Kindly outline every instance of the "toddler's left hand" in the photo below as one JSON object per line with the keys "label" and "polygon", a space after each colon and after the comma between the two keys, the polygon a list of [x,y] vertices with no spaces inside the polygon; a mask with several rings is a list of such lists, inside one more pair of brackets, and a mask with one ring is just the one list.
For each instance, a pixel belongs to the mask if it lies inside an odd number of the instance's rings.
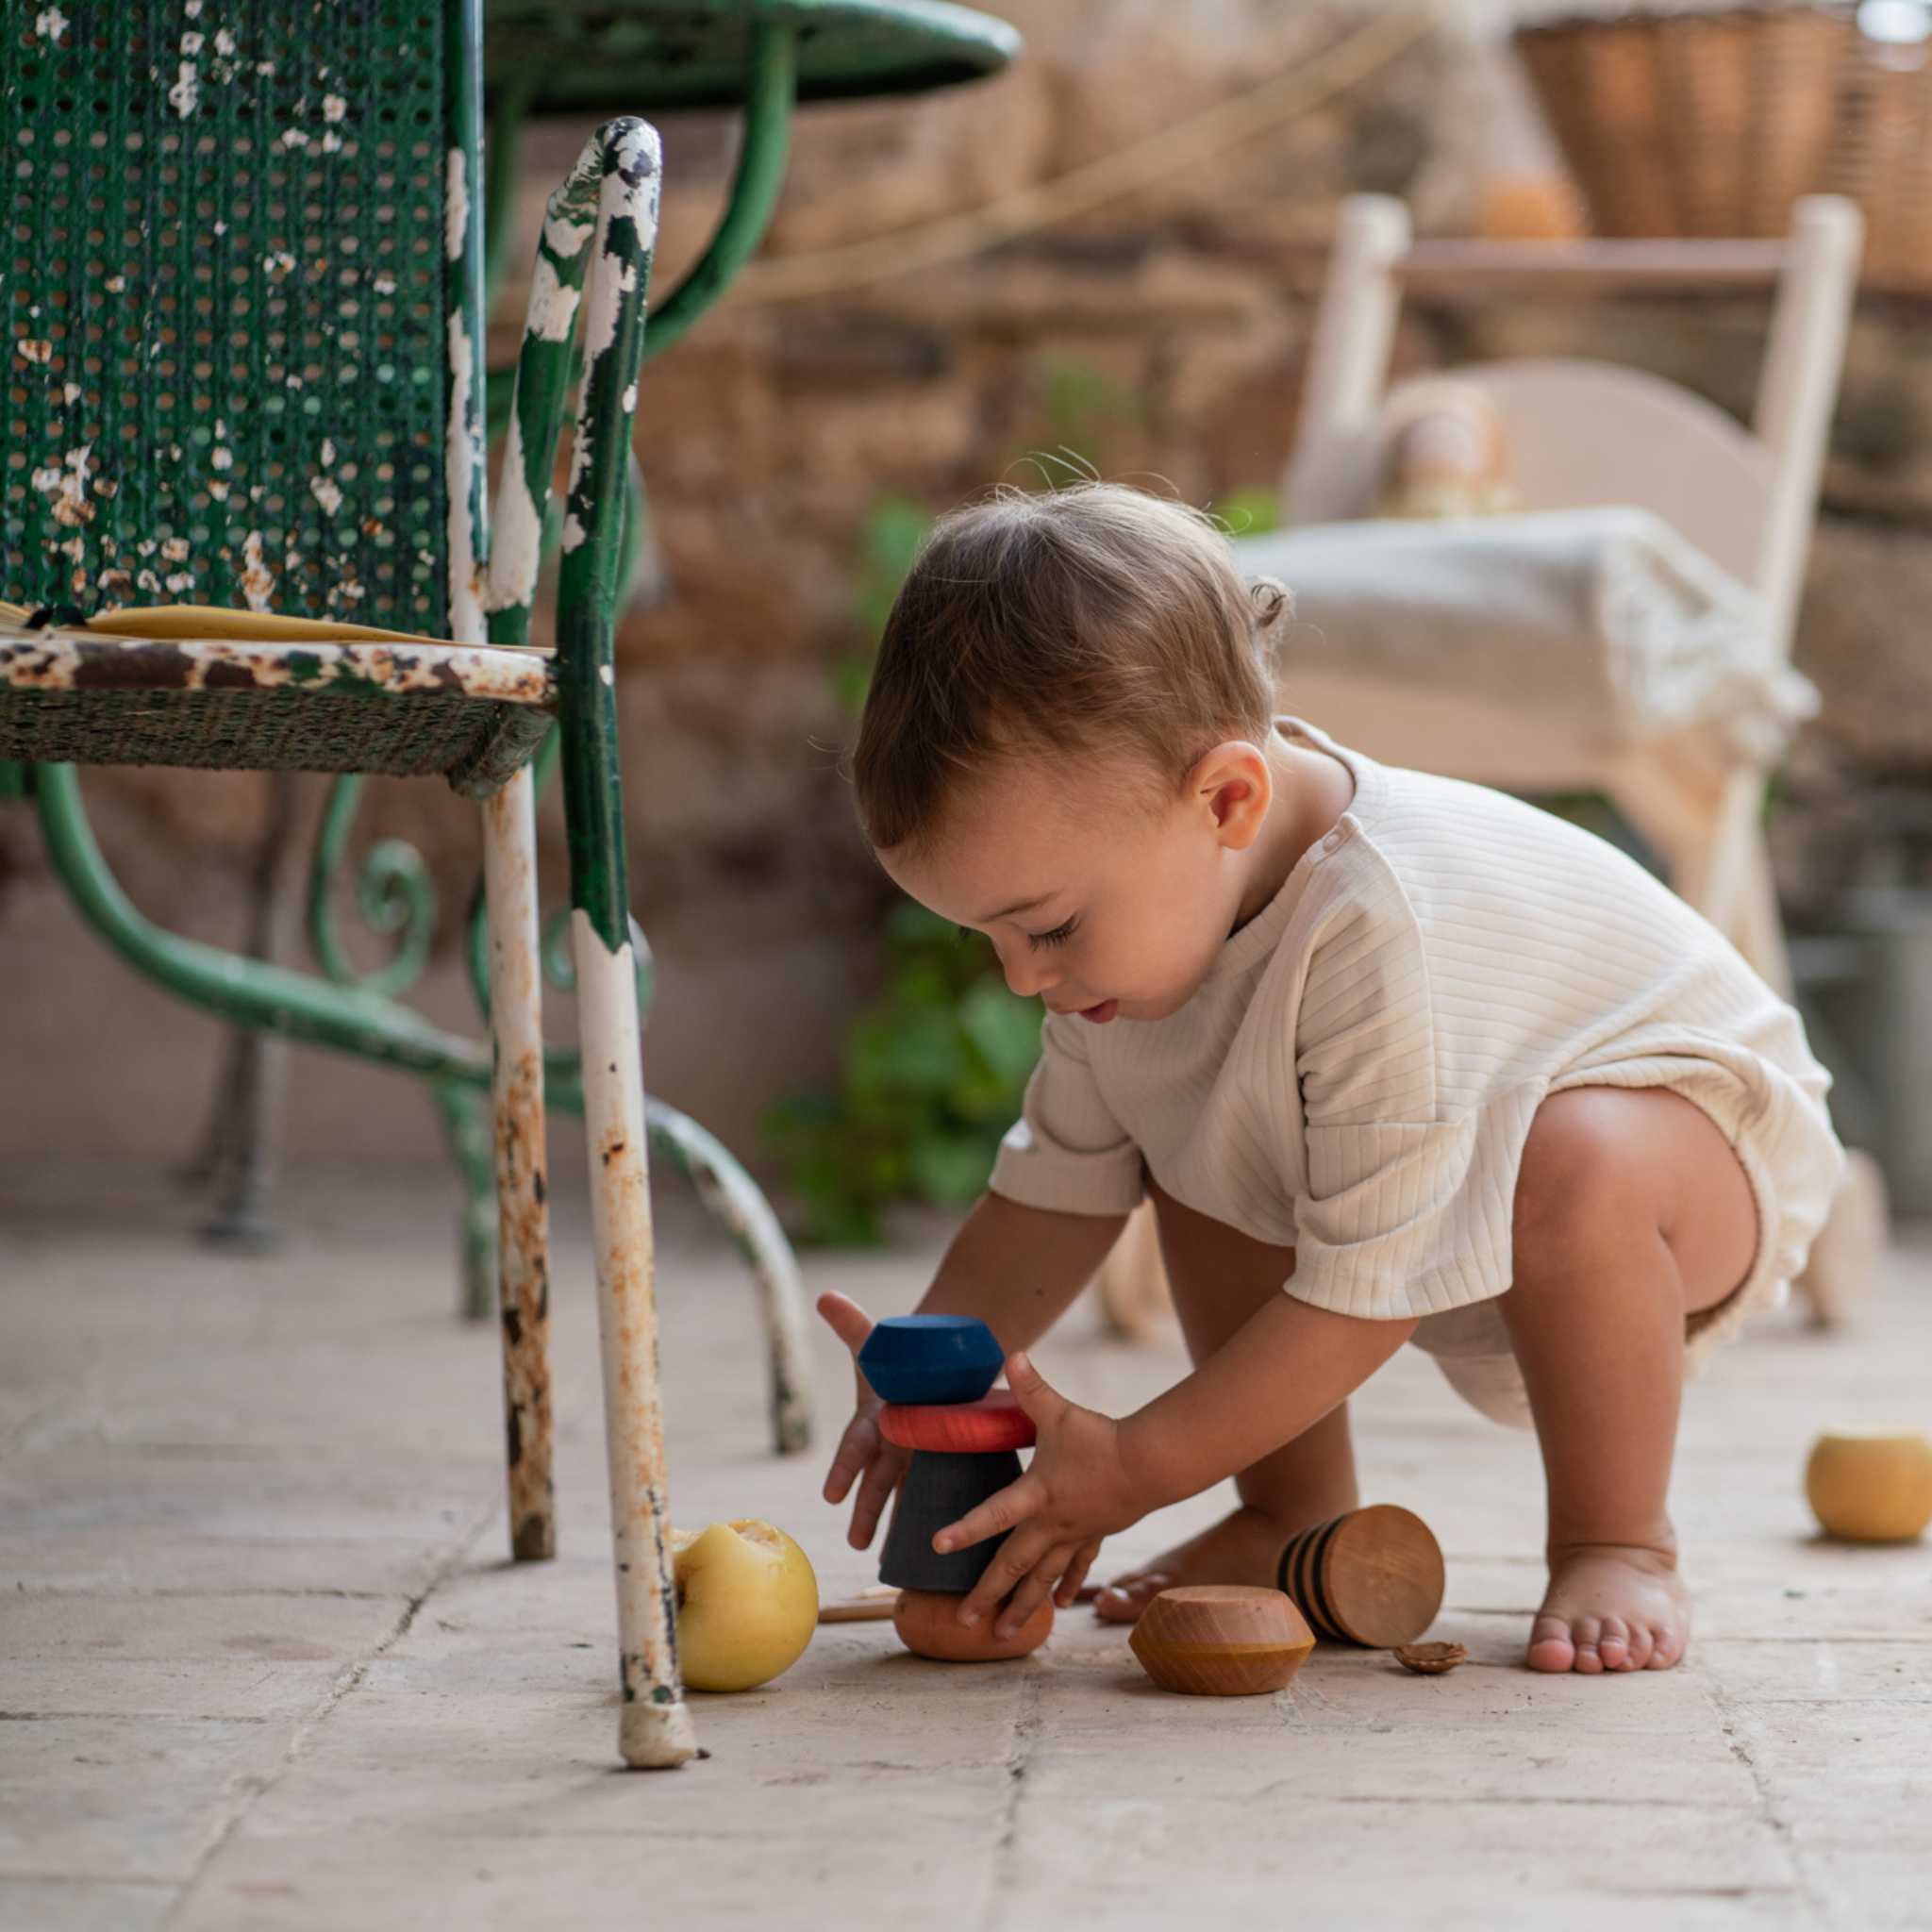
{"label": "toddler's left hand", "polygon": [[1046,1385],[1025,1355],[1016,1352],[1005,1364],[1008,1387],[1039,1432],[1031,1464],[1019,1479],[936,1535],[933,1547],[942,1555],[1011,1530],[982,1578],[961,1605],[961,1621],[971,1625],[999,1608],[996,1629],[1002,1636],[1019,1628],[1051,1591],[1060,1607],[1071,1606],[1106,1534],[1126,1527],[1144,1512],[1121,1456],[1118,1421],[1072,1403]]}

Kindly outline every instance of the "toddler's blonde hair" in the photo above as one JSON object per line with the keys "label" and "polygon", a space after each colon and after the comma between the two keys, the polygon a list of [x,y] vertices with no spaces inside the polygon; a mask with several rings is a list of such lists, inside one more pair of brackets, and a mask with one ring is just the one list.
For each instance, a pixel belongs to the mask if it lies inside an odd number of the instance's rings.
{"label": "toddler's blonde hair", "polygon": [[1173,799],[1198,758],[1230,737],[1266,743],[1274,709],[1274,659],[1276,638],[1292,607],[1285,587],[1269,577],[1243,584],[1224,534],[1206,513],[1127,486],[1087,480],[1038,494],[1003,485],[989,498],[941,517],[923,543],[886,623],[851,764],[860,822],[874,849],[928,847],[940,834],[949,788],[1003,758],[1055,751],[1078,755],[1130,753],[1147,779],[1134,788],[1143,805]]}

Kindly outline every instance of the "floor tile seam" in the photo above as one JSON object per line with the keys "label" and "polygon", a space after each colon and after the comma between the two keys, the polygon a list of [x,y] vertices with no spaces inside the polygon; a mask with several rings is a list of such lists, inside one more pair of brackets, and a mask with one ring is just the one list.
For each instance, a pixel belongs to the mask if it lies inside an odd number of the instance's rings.
{"label": "floor tile seam", "polygon": [[420,1593],[404,1600],[404,1607],[389,1631],[367,1654],[341,1670],[312,1711],[292,1721],[277,1763],[264,1774],[241,1775],[230,1788],[225,1817],[221,1818],[196,1860],[164,1925],[171,1932],[187,1910],[203,1878],[255,1805],[275,1786],[296,1761],[309,1739],[359,1684],[370,1667],[406,1635],[425,1604],[460,1565],[475,1543],[501,1516],[501,1493],[477,1506],[468,1531],[455,1539]]}
{"label": "floor tile seam", "polygon": [[1828,1908],[1812,1883],[1809,1862],[1790,1820],[1785,1814],[1769,1779],[1740,1731],[1736,1707],[1739,1701],[1731,1698],[1707,1669],[1696,1669],[1698,1676],[1711,1701],[1728,1751],[1745,1768],[1757,1796],[1757,1812],[1778,1841],[1797,1879],[1800,1894],[1813,1924],[1822,1928],[1832,1923]]}
{"label": "floor tile seam", "polygon": [[998,1932],[1006,1918],[1006,1907],[1018,1893],[1016,1851],[1028,1772],[1045,1724],[1044,1703],[1049,1675],[1043,1671],[1025,1668],[1019,1681],[1006,1762],[1007,1782],[1001,1801],[998,1831],[990,1860],[991,1872],[982,1920],[983,1932]]}

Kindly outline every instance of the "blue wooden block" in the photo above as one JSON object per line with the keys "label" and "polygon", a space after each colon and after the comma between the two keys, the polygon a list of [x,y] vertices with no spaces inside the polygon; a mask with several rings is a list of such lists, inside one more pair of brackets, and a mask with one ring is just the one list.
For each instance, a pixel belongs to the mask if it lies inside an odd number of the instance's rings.
{"label": "blue wooden block", "polygon": [[949,1315],[915,1315],[885,1319],[875,1324],[858,1356],[859,1366],[875,1393],[889,1403],[908,1405],[956,1404],[976,1401],[990,1391],[1003,1364],[1004,1355],[991,1328],[977,1318]]}

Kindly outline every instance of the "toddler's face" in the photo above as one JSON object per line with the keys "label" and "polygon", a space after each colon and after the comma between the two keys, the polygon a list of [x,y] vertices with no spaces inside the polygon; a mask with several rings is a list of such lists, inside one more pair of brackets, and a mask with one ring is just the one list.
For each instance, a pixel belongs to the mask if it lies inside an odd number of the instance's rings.
{"label": "toddler's face", "polygon": [[[1194,789],[1154,808],[1131,804],[1132,770],[1097,768],[1092,759],[1043,756],[1004,763],[952,799],[939,843],[916,857],[901,846],[877,855],[893,882],[938,915],[991,936],[1011,990],[1024,996],[1040,995],[1050,1009],[1105,1024],[1118,1017],[1155,1021],[1178,1009],[1206,975],[1234,923],[1244,881],[1241,855],[1254,836],[1247,821],[1267,800],[1244,793],[1231,821],[1224,801]],[[1265,791],[1265,768],[1257,755],[1252,761]]]}

